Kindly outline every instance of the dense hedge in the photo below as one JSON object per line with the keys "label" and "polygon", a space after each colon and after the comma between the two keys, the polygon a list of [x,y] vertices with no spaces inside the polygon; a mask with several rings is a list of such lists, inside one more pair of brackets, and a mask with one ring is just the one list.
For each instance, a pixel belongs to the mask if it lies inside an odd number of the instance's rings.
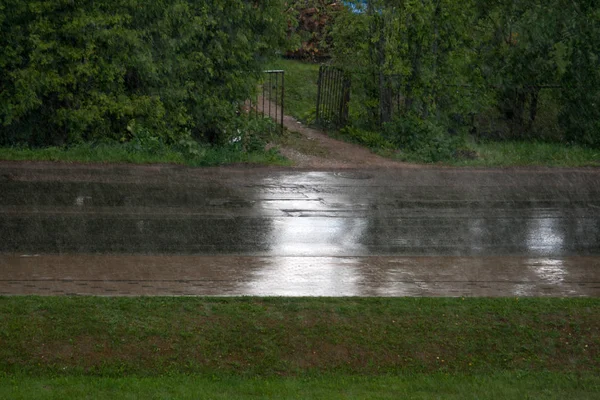
{"label": "dense hedge", "polygon": [[236,111],[236,102],[247,99],[256,86],[256,79],[266,58],[273,55],[285,36],[285,21],[280,0],[157,0],[153,1],[131,0],[0,0],[0,145],[15,144],[44,145],[69,143],[107,138],[126,141],[140,129],[169,142],[192,136],[215,141],[224,134]]}
{"label": "dense hedge", "polygon": [[352,67],[357,73],[353,85],[355,90],[362,89],[364,96],[359,105],[358,120],[366,121],[390,122],[397,107],[393,95],[400,93],[404,100],[402,113],[406,116],[447,126],[472,120],[472,115],[497,116],[503,117],[507,133],[512,138],[530,138],[538,110],[545,107],[547,124],[540,129],[560,127],[560,139],[600,147],[600,6],[596,0],[430,0],[398,2],[393,0],[346,0],[351,5],[337,16],[333,34],[333,60],[340,65]]}

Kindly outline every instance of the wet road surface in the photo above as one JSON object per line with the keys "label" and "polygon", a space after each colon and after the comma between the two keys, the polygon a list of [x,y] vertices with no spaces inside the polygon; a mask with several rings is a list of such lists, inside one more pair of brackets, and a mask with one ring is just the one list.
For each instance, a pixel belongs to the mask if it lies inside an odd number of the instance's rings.
{"label": "wet road surface", "polygon": [[528,170],[384,169],[322,171],[241,167],[198,169],[158,166],[88,166],[0,163],[0,294],[188,295],[395,296],[600,296],[600,169],[567,170],[549,169]]}

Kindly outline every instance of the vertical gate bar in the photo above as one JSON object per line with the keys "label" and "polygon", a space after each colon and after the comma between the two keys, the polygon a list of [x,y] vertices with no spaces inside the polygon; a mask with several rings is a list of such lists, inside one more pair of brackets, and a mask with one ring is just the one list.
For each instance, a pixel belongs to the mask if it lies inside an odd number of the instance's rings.
{"label": "vertical gate bar", "polygon": [[335,104],[337,88],[337,68],[332,68],[332,95],[330,101],[330,110],[331,114],[330,118],[331,122],[335,125],[336,124],[335,117]]}
{"label": "vertical gate bar", "polygon": [[324,108],[323,113],[326,121],[329,119],[328,110],[329,112],[328,108],[330,89],[330,68],[331,67],[327,66],[326,71],[325,82],[326,80],[325,89]]}
{"label": "vertical gate bar", "polygon": [[341,125],[344,126],[346,125],[347,117],[346,113],[347,101],[348,84],[347,79],[347,74],[345,71],[343,74],[343,83],[342,98],[341,100],[340,107]]}
{"label": "vertical gate bar", "polygon": [[396,98],[397,102],[397,112],[399,116],[401,111],[400,108],[400,88],[398,84],[397,87],[397,94]]}
{"label": "vertical gate bar", "polygon": [[271,118],[271,105],[272,87],[272,75],[273,74],[269,73],[269,96],[268,100],[269,112],[269,118]]}
{"label": "vertical gate bar", "polygon": [[322,108],[322,112],[323,116],[322,118],[323,122],[325,122],[327,118],[327,98],[328,76],[328,66],[324,67],[323,84],[322,103],[323,101]]}
{"label": "vertical gate bar", "polygon": [[275,123],[277,124],[279,121],[279,112],[281,112],[281,107],[279,104],[279,100],[281,100],[279,97],[279,90],[281,89],[279,86],[279,73],[276,73],[275,76]]}
{"label": "vertical gate bar", "polygon": [[335,68],[331,67],[331,77],[330,81],[331,83],[329,86],[329,121],[332,122],[333,120],[333,102],[336,100],[334,99],[335,93]]}
{"label": "vertical gate bar", "polygon": [[333,89],[334,87],[333,83],[334,81],[334,71],[332,67],[329,67],[329,77],[328,82],[329,80],[328,91],[328,101],[327,105],[328,109],[328,121],[331,122],[332,116],[332,111],[331,106]]}
{"label": "vertical gate bar", "polygon": [[336,119],[335,106],[337,94],[337,85],[338,69],[334,67],[333,72],[332,88],[331,107],[331,120],[334,125],[338,124],[337,123]]}
{"label": "vertical gate bar", "polygon": [[337,87],[336,109],[337,117],[337,123],[339,127],[341,124],[341,113],[342,93],[342,69],[338,70]]}
{"label": "vertical gate bar", "polygon": [[264,118],[265,110],[265,84],[266,80],[263,72],[262,92],[262,114]]}
{"label": "vertical gate bar", "polygon": [[329,67],[325,65],[324,74],[323,95],[323,107],[322,105],[323,121],[325,122],[327,119],[327,106],[328,96],[329,74]]}
{"label": "vertical gate bar", "polygon": [[336,90],[334,102],[334,107],[336,126],[339,126],[340,122],[339,107],[340,100],[341,82],[341,70],[337,68],[336,73]]}
{"label": "vertical gate bar", "polygon": [[339,100],[340,78],[340,69],[336,69],[335,89],[335,93],[334,100],[332,104],[334,113],[334,118],[336,127],[339,123],[339,117],[338,112],[339,106],[338,102]]}
{"label": "vertical gate bar", "polygon": [[336,87],[336,77],[337,73],[336,69],[332,67],[331,70],[331,86],[330,90],[329,109],[330,114],[329,118],[331,122],[334,122],[335,115],[334,110],[335,95]]}
{"label": "vertical gate bar", "polygon": [[343,73],[340,73],[340,85],[338,109],[338,125],[341,127],[343,124],[343,108],[344,90]]}
{"label": "vertical gate bar", "polygon": [[344,124],[348,123],[349,111],[350,100],[351,92],[351,74],[349,73],[345,73],[344,80],[345,87],[344,100]]}
{"label": "vertical gate bar", "polygon": [[344,119],[345,123],[348,121],[351,92],[351,77],[352,77],[350,73],[345,73],[345,83],[346,89],[344,101]]}
{"label": "vertical gate bar", "polygon": [[284,132],[284,113],[285,85],[285,71],[282,71],[282,83],[281,102],[281,134],[285,133]]}
{"label": "vertical gate bar", "polygon": [[322,74],[322,72],[323,66],[321,65],[319,69],[319,75],[317,85],[318,86],[317,91],[316,113],[316,120],[317,124],[320,123],[320,112],[319,112],[321,97]]}
{"label": "vertical gate bar", "polygon": [[341,128],[342,124],[342,106],[344,103],[344,71],[340,70],[340,86],[338,102],[338,123]]}

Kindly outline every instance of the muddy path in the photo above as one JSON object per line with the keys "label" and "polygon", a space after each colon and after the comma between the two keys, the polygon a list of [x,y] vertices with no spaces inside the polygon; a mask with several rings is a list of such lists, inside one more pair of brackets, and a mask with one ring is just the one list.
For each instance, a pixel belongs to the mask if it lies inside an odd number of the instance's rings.
{"label": "muddy path", "polygon": [[[368,149],[359,145],[349,143],[332,138],[322,131],[306,126],[292,116],[284,115],[283,124],[287,132],[287,138],[278,146],[281,154],[292,161],[294,167],[310,169],[326,169],[331,168],[336,169],[359,168],[423,168],[423,166],[395,161],[375,154]],[[263,112],[267,115],[275,116],[280,115],[280,107],[273,102],[265,101],[259,96],[257,108],[259,112]]]}

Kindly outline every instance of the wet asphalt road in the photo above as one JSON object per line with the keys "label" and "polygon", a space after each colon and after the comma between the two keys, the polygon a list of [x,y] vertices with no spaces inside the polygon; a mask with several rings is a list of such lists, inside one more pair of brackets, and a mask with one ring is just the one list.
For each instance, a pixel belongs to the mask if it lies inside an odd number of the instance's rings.
{"label": "wet asphalt road", "polygon": [[600,296],[600,169],[566,170],[550,169],[520,170],[400,169],[320,171],[238,167],[202,169],[118,166],[114,167],[0,163],[0,294],[192,295],[411,296]]}

